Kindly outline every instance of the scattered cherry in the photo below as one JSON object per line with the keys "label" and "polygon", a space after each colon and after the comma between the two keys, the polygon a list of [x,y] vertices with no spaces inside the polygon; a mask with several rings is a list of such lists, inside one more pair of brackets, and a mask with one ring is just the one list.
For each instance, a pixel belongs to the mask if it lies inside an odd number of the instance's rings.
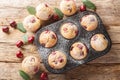
{"label": "scattered cherry", "polygon": [[31,43],[33,43],[34,39],[34,36],[32,36],[28,38],[28,42]]}
{"label": "scattered cherry", "polygon": [[22,45],[23,47],[23,41],[19,40],[20,41],[17,41],[16,45],[19,49]]}
{"label": "scattered cherry", "polygon": [[23,58],[23,53],[20,51],[19,50],[16,54],[16,57],[19,58]]}
{"label": "scattered cherry", "polygon": [[42,72],[44,73],[41,73],[40,78],[40,80],[48,80],[48,76],[46,72]]}
{"label": "scattered cherry", "polygon": [[9,31],[9,27],[6,26],[2,28],[2,31],[6,33],[10,32]]}
{"label": "scattered cherry", "polygon": [[17,27],[17,23],[15,21],[11,21],[10,24],[10,25],[12,28],[16,28]]}
{"label": "scattered cherry", "polygon": [[59,16],[56,14],[53,15],[53,20],[57,21],[58,19],[59,21]]}
{"label": "scattered cherry", "polygon": [[81,5],[80,8],[80,10],[81,12],[86,11],[86,6],[85,5]]}

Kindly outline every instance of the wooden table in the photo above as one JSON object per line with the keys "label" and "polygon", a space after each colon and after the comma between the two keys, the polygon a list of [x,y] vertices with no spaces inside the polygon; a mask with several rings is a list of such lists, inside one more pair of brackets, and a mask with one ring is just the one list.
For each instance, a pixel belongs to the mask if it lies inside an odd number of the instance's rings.
{"label": "wooden table", "polygon": [[[72,70],[67,72],[64,74],[53,74],[49,73],[49,79],[52,80],[120,80],[120,0],[92,0],[90,1],[94,2],[97,7],[97,11],[96,11],[100,16],[101,17],[112,40],[112,47],[109,53],[108,54],[93,61],[85,65],[80,66]],[[10,27],[10,34],[8,35],[2,32],[1,29],[3,27],[0,27],[0,80],[23,80],[20,76],[18,72],[19,69],[21,69],[21,60],[17,58],[16,57],[15,55],[17,50],[19,50],[15,45],[15,43],[16,41],[21,39],[24,34],[17,30],[11,29]],[[16,22],[21,22],[24,18],[24,17],[28,15],[28,13],[26,9],[25,9],[27,5],[36,6],[42,2],[47,2],[54,7],[59,7],[59,4],[60,0],[0,0],[0,26],[7,26],[9,25],[9,21],[14,20],[18,21]],[[35,46],[33,45],[25,45],[24,48],[24,50],[22,50],[25,56],[32,55],[34,55],[40,58],[37,50]],[[81,0],[76,0],[77,6],[81,5],[82,4]],[[46,71],[41,60],[41,71]],[[35,76],[33,80],[39,80],[38,76]]]}

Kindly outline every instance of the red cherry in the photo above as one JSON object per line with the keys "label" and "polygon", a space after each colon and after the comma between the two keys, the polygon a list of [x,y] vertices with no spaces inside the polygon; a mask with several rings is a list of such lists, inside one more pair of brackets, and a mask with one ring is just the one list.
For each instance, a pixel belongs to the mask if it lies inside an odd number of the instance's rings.
{"label": "red cherry", "polygon": [[17,27],[17,23],[15,21],[11,21],[10,24],[10,25],[12,28],[16,28]]}
{"label": "red cherry", "polygon": [[52,39],[56,39],[56,35],[52,34]]}
{"label": "red cherry", "polygon": [[66,32],[68,29],[66,28],[62,29]]}
{"label": "red cherry", "polygon": [[61,63],[64,61],[61,56],[60,58],[59,56],[58,61]]}
{"label": "red cherry", "polygon": [[20,51],[19,50],[16,54],[16,57],[19,58],[23,58],[23,53]]}
{"label": "red cherry", "polygon": [[80,10],[81,12],[86,11],[86,6],[85,5],[81,5],[80,8]]}
{"label": "red cherry", "polygon": [[76,35],[77,35],[79,31],[77,30],[75,31]]}
{"label": "red cherry", "polygon": [[50,31],[49,30],[45,30],[45,33],[49,33]]}
{"label": "red cherry", "polygon": [[83,49],[83,46],[80,44],[79,44],[76,46],[80,49]]}
{"label": "red cherry", "polygon": [[74,47],[73,46],[69,49],[72,50],[73,50]]}
{"label": "red cherry", "polygon": [[56,14],[53,15],[53,20],[57,21],[58,19],[59,21],[59,16]]}
{"label": "red cherry", "polygon": [[49,5],[45,4],[46,7],[49,7],[47,6]]}
{"label": "red cherry", "polygon": [[36,22],[35,18],[31,18],[30,21],[31,23],[35,23]]}
{"label": "red cherry", "polygon": [[54,51],[53,50],[52,55],[55,55],[57,53]]}
{"label": "red cherry", "polygon": [[80,52],[80,56],[84,56],[84,52],[82,52],[84,51]]}
{"label": "red cherry", "polygon": [[95,41],[97,40],[98,36],[94,35],[96,36],[93,36],[92,40]]}
{"label": "red cherry", "polygon": [[8,33],[9,31],[9,27],[5,26],[7,27],[3,27],[2,30],[3,32]]}
{"label": "red cherry", "polygon": [[23,47],[23,41],[19,40],[20,41],[17,41],[16,45],[19,49],[22,45]]}
{"label": "red cherry", "polygon": [[40,80],[48,80],[48,76],[46,72],[43,72],[40,76]]}
{"label": "red cherry", "polygon": [[31,43],[33,43],[34,39],[34,36],[32,36],[28,38],[28,42]]}

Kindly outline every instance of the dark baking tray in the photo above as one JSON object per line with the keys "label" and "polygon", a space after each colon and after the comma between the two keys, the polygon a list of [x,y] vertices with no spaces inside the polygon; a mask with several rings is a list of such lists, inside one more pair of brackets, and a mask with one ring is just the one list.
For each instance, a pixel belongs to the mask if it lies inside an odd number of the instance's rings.
{"label": "dark baking tray", "polygon": [[[42,60],[44,63],[44,64],[48,71],[52,72],[53,73],[62,73],[71,69],[75,67],[79,66],[84,63],[88,62],[95,59],[108,53],[111,47],[111,40],[103,24],[101,19],[100,18],[95,12],[89,11],[83,11],[85,12],[80,12],[70,17],[69,17],[66,19],[61,20],[50,25],[44,27],[39,30],[38,31],[36,34],[35,39],[35,43],[38,48],[38,50],[41,56]],[[67,58],[67,63],[65,67],[61,69],[56,70],[50,67],[48,63],[48,59],[47,61],[49,55],[51,51],[55,51],[53,50],[58,50],[62,51],[66,54]],[[88,50],[88,54],[87,57],[82,60],[76,60],[71,57],[69,53],[70,47],[74,42],[78,42],[79,41],[83,43],[87,46]],[[39,42],[39,35],[45,30],[51,30],[56,33],[57,37],[58,37],[58,41],[56,45],[54,47],[50,48],[46,48],[42,46]],[[63,38],[61,34],[60,33],[60,27],[63,23],[67,23],[65,22],[71,22],[77,25],[78,29],[79,29],[79,33],[78,33],[77,37],[74,37],[76,38],[70,40]],[[108,47],[103,51],[99,51],[99,52],[94,50],[91,46],[90,44],[90,40],[93,35],[98,34],[96,33],[100,33],[104,34],[108,41]],[[96,16],[98,21],[98,25],[97,29],[93,30],[95,31],[90,31],[90,32],[85,30],[81,25],[79,22],[82,17],[86,15],[89,15],[87,14],[92,14]]]}

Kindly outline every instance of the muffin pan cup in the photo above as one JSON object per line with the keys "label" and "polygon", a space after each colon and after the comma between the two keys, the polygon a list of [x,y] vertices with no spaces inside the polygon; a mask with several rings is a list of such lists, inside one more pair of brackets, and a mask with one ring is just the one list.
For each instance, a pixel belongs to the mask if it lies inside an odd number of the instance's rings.
{"label": "muffin pan cup", "polygon": [[[71,69],[81,65],[82,64],[83,64],[95,59],[108,53],[111,48],[111,40],[103,24],[101,19],[97,14],[97,13],[89,11],[83,11],[85,12],[80,12],[70,17],[69,17],[66,19],[61,20],[50,25],[44,27],[39,30],[36,34],[34,43],[35,43],[38,48],[38,50],[41,56],[42,60],[43,61],[46,68],[49,72],[56,73],[62,73],[66,71],[71,70]],[[48,62],[48,58],[49,54],[53,51],[57,51],[55,50],[63,51],[61,52],[65,53],[66,57],[67,57],[67,61],[66,66],[61,69],[53,69],[53,68],[49,66]],[[50,48],[46,48],[42,46],[39,42],[39,37],[42,32],[46,30],[50,30],[54,32],[55,33],[56,33],[58,40],[55,46],[54,46]],[[76,42],[81,42],[86,45],[86,46],[88,49],[88,53],[86,57],[84,59],[80,60],[76,60],[71,57],[70,52],[70,48],[73,43],[75,43]],[[96,34],[97,34],[100,33],[104,35],[108,41],[108,45],[106,49],[103,51],[96,51],[91,47],[90,42],[92,36]],[[66,23],[69,22],[74,23],[77,27],[79,31],[77,36],[75,38],[71,39],[66,39],[61,35],[60,30],[62,24]],[[80,19],[84,16],[89,14],[91,14],[95,15],[98,21],[98,25],[96,29],[92,31],[88,31],[83,28],[80,23]]]}

